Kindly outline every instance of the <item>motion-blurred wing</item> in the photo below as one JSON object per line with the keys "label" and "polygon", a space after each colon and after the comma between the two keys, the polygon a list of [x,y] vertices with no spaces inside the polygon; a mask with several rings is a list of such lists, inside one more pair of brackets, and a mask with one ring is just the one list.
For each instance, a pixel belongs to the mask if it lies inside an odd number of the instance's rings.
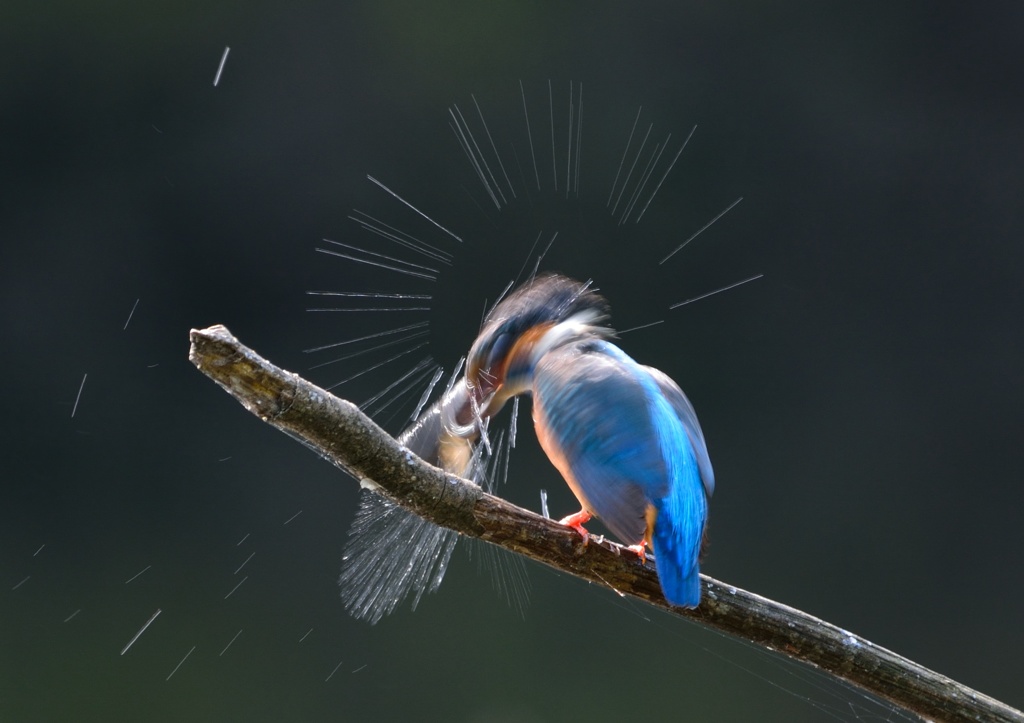
{"label": "motion-blurred wing", "polygon": [[[442,581],[458,538],[454,531],[434,525],[374,491],[364,490],[360,499],[360,508],[352,527],[343,557],[339,583],[345,608],[354,616],[375,623],[390,613],[408,596],[412,596],[413,610],[425,592],[437,590]],[[426,461],[454,474],[476,480],[480,469],[472,440],[461,438],[448,434],[444,425],[445,414],[452,418],[460,411],[451,407],[469,403],[464,384],[461,379],[454,389],[425,411],[397,440]]]}

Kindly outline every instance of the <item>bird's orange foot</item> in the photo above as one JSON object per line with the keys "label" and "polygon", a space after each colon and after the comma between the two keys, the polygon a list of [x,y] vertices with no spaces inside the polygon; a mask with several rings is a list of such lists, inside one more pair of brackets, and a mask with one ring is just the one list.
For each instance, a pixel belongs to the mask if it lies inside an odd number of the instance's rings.
{"label": "bird's orange foot", "polygon": [[642,563],[645,563],[647,558],[646,549],[646,542],[642,540],[639,544],[626,546],[626,548],[637,555]]}
{"label": "bird's orange foot", "polygon": [[592,514],[585,510],[583,510],[563,518],[558,523],[568,526],[576,530],[582,536],[585,546],[588,542],[590,536],[588,531],[582,526],[592,518]]}

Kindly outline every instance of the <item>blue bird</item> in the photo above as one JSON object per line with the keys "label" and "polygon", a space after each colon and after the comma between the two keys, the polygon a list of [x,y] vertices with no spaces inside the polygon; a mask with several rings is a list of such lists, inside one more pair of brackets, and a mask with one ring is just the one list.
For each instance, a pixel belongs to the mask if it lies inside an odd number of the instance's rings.
{"label": "blue bird", "polygon": [[594,516],[643,557],[645,544],[652,546],[665,599],[676,606],[695,607],[700,601],[699,559],[715,480],[702,431],[692,405],[682,391],[664,372],[639,364],[609,340],[615,333],[603,323],[609,314],[606,302],[586,285],[559,275],[545,275],[528,282],[494,308],[473,345],[468,358],[465,381],[476,416],[481,419],[492,417],[512,396],[532,394],[534,424],[541,446],[580,502],[582,511],[561,520],[587,537],[582,525]]}

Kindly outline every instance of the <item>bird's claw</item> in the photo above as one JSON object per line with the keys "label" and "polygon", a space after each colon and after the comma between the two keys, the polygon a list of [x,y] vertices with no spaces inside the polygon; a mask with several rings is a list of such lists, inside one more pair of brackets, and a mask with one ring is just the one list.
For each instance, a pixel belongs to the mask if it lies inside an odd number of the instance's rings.
{"label": "bird's claw", "polygon": [[645,563],[647,558],[646,547],[645,541],[642,541],[635,545],[630,545],[626,546],[626,549],[636,554],[642,563]]}
{"label": "bird's claw", "polygon": [[582,526],[593,517],[586,509],[581,511],[563,518],[558,523],[570,527],[578,532],[583,539],[583,544],[587,545],[591,534]]}

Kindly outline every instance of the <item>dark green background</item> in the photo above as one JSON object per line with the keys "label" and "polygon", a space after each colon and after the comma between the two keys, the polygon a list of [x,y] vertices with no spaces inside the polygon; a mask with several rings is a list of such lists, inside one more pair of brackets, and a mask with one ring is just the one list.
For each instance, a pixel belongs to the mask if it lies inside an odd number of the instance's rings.
{"label": "dark green background", "polygon": [[[351,3],[6,3],[0,11],[0,324],[4,405],[0,486],[0,720],[558,720],[827,720],[890,712],[777,659],[546,570],[531,566],[532,600],[523,620],[459,552],[441,592],[371,628],[344,615],[336,585],[341,550],[357,498],[353,482],[245,412],[186,362],[188,328],[220,322],[282,366],[305,372],[316,360],[301,351],[390,321],[306,313],[308,289],[433,292],[430,354],[448,368],[469,345],[484,306],[519,269],[538,230],[561,232],[544,266],[596,280],[622,328],[662,319],[665,323],[623,337],[627,352],[677,378],[698,407],[717,473],[707,573],[827,619],[1014,705],[1024,706],[1021,605],[1024,535],[1020,521],[1024,468],[1021,176],[1024,136],[1021,10],[1014,2],[968,12],[929,4],[595,3]],[[469,111],[475,93],[506,156],[526,159],[518,81],[526,87],[536,134],[543,128],[548,78],[564,113],[570,80],[584,84],[580,199],[560,202],[549,188],[498,213],[487,202],[447,124],[450,104]],[[364,270],[314,252],[322,237],[373,244],[347,217],[354,207],[456,250],[365,179],[369,172],[464,237],[454,265],[432,286]],[[641,104],[658,140],[671,131],[675,145],[698,123],[693,139],[641,223],[618,229],[603,205],[631,123]],[[572,498],[537,449],[525,417],[506,495],[536,509],[538,488],[550,490],[554,515],[572,512]],[[412,364],[412,356],[337,390],[360,402]],[[743,203],[664,266],[657,261],[740,195]],[[666,306],[756,273],[764,279],[674,312]],[[118,652],[158,607],[164,612],[123,658]],[[309,373],[325,385],[359,369],[340,365]],[[211,84],[225,45],[232,47],[219,87]],[[71,410],[84,372],[89,375],[74,419]]]}

